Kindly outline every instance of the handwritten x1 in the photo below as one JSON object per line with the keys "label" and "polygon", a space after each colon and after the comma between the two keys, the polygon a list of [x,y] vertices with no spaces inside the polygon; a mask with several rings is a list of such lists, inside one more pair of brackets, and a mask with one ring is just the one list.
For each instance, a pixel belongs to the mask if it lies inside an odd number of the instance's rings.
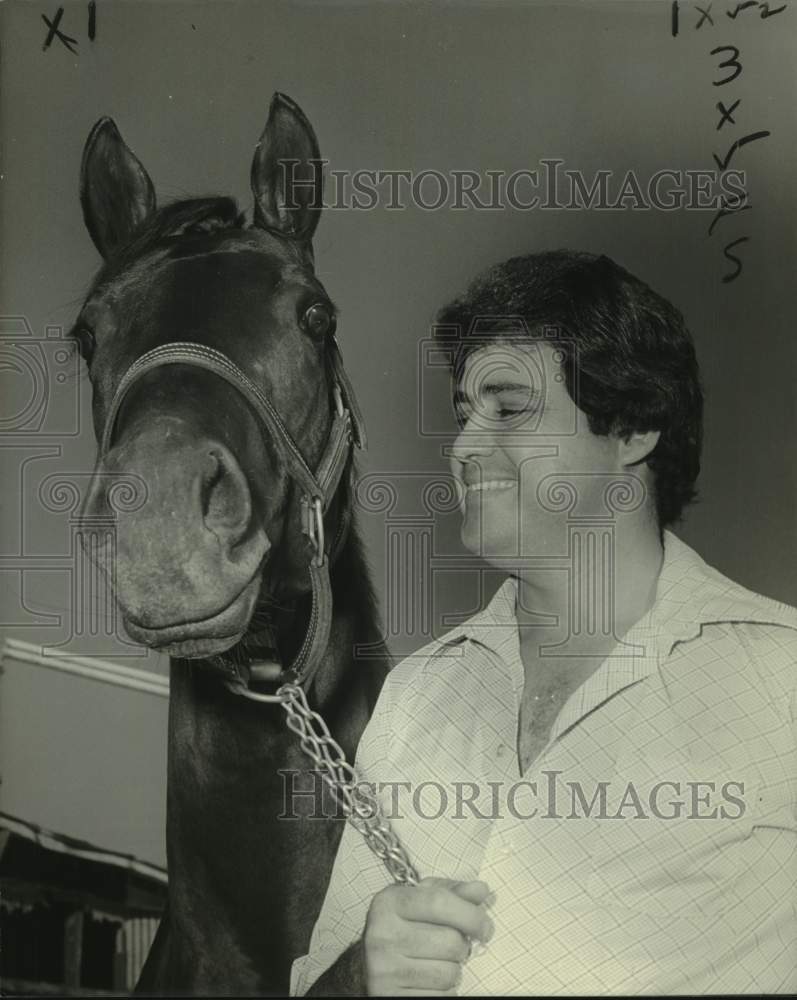
{"label": "handwritten x1", "polygon": [[64,12],[64,7],[59,7],[52,22],[42,13],[41,17],[49,29],[47,36],[42,47],[44,51],[49,47],[54,37],[58,37],[65,46],[75,55],[77,50],[72,46],[77,44],[76,39],[64,34],[57,29]]}

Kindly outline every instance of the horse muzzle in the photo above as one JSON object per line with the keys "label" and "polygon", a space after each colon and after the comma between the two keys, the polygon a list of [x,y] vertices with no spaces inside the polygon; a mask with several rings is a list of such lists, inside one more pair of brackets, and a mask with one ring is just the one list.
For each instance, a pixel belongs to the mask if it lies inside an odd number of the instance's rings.
{"label": "horse muzzle", "polygon": [[[236,643],[246,629],[259,595],[263,568],[272,544],[253,513],[249,485],[234,455],[223,444],[207,439],[192,439],[189,431],[172,422],[122,440],[99,463],[81,514],[81,542],[89,558],[101,569],[112,589],[131,639],[177,656],[196,657],[218,654]],[[126,510],[111,509],[115,483],[132,473],[146,484],[144,502]],[[106,525],[100,542],[92,528],[99,523]]]}
{"label": "horse muzzle", "polygon": [[259,573],[230,604],[221,611],[205,619],[180,623],[158,628],[149,628],[129,617],[124,618],[125,630],[134,641],[172,656],[186,659],[203,658],[223,653],[237,643],[245,633],[259,595],[261,581]]}

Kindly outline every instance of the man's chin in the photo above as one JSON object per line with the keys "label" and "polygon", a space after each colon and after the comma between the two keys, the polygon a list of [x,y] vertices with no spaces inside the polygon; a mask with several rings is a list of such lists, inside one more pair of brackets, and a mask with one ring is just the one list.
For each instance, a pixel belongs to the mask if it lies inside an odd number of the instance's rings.
{"label": "man's chin", "polygon": [[495,534],[483,531],[480,525],[470,526],[466,521],[462,525],[461,538],[463,546],[474,555],[496,566],[501,566],[504,562],[518,559],[519,550],[517,535],[513,533]]}

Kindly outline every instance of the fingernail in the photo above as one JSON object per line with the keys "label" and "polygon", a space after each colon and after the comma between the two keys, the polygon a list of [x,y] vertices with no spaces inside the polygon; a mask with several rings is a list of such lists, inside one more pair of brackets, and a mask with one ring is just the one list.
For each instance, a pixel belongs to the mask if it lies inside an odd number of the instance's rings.
{"label": "fingernail", "polygon": [[484,943],[489,942],[492,938],[495,930],[495,926],[492,920],[488,918],[486,921],[486,932],[483,936]]}
{"label": "fingernail", "polygon": [[477,939],[473,940],[471,950],[468,959],[475,957],[477,957],[486,952],[486,945],[481,941]]}
{"label": "fingernail", "polygon": [[484,899],[483,904],[489,909],[496,901],[496,895],[495,891],[491,891]]}

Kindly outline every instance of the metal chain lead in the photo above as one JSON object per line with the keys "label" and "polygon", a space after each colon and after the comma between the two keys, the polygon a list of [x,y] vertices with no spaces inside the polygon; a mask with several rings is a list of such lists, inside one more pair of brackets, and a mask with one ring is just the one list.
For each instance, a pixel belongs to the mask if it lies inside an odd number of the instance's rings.
{"label": "metal chain lead", "polygon": [[313,761],[347,819],[364,838],[370,849],[384,863],[396,883],[415,885],[419,882],[419,876],[384,813],[377,798],[360,779],[353,767],[346,760],[345,753],[332,736],[323,718],[309,707],[304,690],[301,686],[289,683],[281,686],[277,693],[286,712],[288,728],[299,737],[301,747]]}

